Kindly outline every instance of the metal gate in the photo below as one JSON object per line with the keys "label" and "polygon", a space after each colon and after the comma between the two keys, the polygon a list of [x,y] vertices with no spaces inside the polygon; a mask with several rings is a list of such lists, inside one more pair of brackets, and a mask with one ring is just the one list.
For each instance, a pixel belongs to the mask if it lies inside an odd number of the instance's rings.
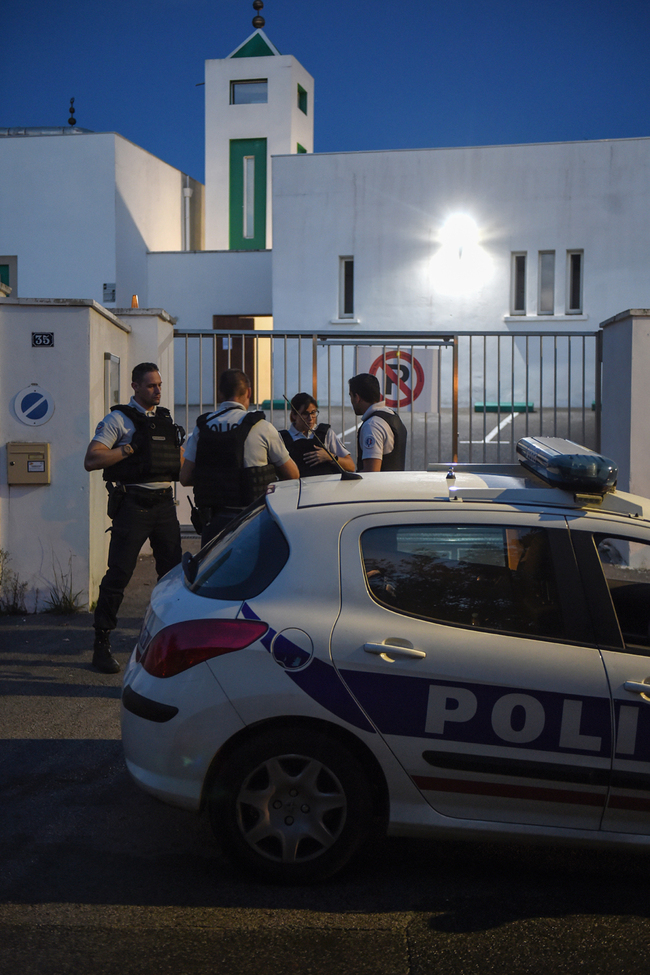
{"label": "metal gate", "polygon": [[279,430],[289,426],[289,401],[296,392],[307,391],[318,400],[322,421],[329,422],[354,456],[358,421],[349,405],[347,380],[358,372],[373,372],[379,379],[385,401],[399,412],[408,430],[407,469],[423,470],[432,462],[514,462],[516,441],[526,435],[561,436],[599,450],[601,387],[601,332],[441,332],[436,334],[359,332],[339,333],[176,329],[175,334],[175,381],[176,417],[191,431],[198,414],[217,407],[217,383],[222,368],[240,368],[250,376],[253,390],[252,401]]}

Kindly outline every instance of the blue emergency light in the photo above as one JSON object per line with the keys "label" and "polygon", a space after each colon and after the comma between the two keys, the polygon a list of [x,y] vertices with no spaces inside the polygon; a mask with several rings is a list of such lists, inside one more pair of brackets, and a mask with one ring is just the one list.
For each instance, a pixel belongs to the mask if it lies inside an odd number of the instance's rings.
{"label": "blue emergency light", "polygon": [[619,471],[613,461],[585,447],[566,439],[557,438],[527,437],[518,441],[516,448],[522,465],[551,485],[569,491],[589,493],[602,495],[614,489]]}

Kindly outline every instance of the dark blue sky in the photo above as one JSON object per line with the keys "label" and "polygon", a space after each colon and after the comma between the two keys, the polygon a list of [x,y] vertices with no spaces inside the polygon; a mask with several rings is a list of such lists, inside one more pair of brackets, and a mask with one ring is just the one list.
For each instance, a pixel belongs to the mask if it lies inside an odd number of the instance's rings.
{"label": "dark blue sky", "polygon": [[[265,32],[283,54],[293,54],[315,78],[315,151],[320,152],[616,138],[650,135],[650,0],[346,0],[264,0]],[[252,0],[51,0],[2,0],[0,19],[0,127],[67,125],[69,98],[74,95],[77,125],[96,131],[115,131],[196,178],[204,179],[203,90],[204,60],[226,56],[252,32]]]}

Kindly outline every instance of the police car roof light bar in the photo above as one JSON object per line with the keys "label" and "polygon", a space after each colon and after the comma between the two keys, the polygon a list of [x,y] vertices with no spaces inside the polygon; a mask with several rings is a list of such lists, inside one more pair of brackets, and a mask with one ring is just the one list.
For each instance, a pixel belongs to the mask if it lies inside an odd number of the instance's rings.
{"label": "police car roof light bar", "polygon": [[521,465],[554,487],[575,492],[585,492],[603,495],[615,489],[619,469],[613,461],[585,447],[563,438],[526,437],[518,441],[516,448]]}

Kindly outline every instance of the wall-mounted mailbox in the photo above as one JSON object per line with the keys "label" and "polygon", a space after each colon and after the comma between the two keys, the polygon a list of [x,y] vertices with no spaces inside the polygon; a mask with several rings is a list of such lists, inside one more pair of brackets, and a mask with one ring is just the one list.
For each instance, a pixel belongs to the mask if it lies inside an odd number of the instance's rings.
{"label": "wall-mounted mailbox", "polygon": [[7,483],[11,485],[33,485],[50,484],[50,443],[37,443],[9,442],[7,446]]}

